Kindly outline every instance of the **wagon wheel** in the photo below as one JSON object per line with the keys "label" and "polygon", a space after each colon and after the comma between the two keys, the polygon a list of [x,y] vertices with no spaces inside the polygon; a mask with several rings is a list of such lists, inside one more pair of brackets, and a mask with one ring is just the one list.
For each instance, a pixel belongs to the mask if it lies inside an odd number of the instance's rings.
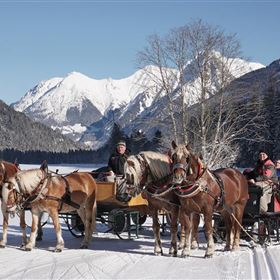
{"label": "wagon wheel", "polygon": [[262,245],[267,241],[268,237],[267,227],[264,221],[260,221],[259,223],[258,230],[258,240],[260,244],[261,245]]}
{"label": "wagon wheel", "polygon": [[63,217],[63,218],[67,227],[70,232],[74,237],[79,238],[83,236],[84,236],[84,225],[79,215],[75,214],[68,214],[64,216]]}
{"label": "wagon wheel", "polygon": [[[147,216],[146,214],[143,214],[139,212],[138,217],[138,224],[141,225],[142,225],[146,222]],[[137,218],[136,214],[132,214],[131,217],[134,224],[137,224]]]}
{"label": "wagon wheel", "polygon": [[117,234],[119,238],[121,238],[119,234],[123,232],[126,228],[127,223],[125,215],[122,209],[114,209],[110,211],[108,215],[108,222],[112,230]]}

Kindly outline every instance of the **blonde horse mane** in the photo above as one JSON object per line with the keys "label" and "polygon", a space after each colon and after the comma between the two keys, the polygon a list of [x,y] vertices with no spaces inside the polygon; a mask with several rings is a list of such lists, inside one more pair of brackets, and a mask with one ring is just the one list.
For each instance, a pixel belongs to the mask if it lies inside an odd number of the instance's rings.
{"label": "blonde horse mane", "polygon": [[27,191],[33,190],[38,184],[41,181],[42,177],[42,171],[39,167],[38,169],[34,169],[19,171],[16,175],[16,176],[20,182],[22,187]]}
{"label": "blonde horse mane", "polygon": [[151,172],[154,179],[158,180],[166,176],[171,174],[170,161],[170,160],[169,156],[156,152],[148,151],[140,153],[143,155],[147,162],[149,166]]}
{"label": "blonde horse mane", "polygon": [[134,175],[134,184],[139,187],[142,174],[141,165],[138,159],[138,156],[141,156],[146,162],[146,163],[149,167],[151,175],[150,173],[149,175],[146,183],[153,181],[159,180],[166,176],[171,174],[170,164],[170,160],[168,156],[167,155],[156,152],[150,151],[145,151],[135,155],[129,156],[125,165],[125,170],[129,173]]}

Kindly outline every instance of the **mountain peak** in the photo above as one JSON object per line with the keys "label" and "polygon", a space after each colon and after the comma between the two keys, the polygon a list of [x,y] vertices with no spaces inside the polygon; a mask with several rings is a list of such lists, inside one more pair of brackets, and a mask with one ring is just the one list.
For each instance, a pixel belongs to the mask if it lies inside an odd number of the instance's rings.
{"label": "mountain peak", "polygon": [[[53,127],[57,128],[67,135],[71,132],[69,136],[76,140],[82,137],[81,131],[86,131],[91,124],[101,121],[102,123],[114,121],[120,121],[124,127],[129,125],[133,126],[135,117],[148,112],[159,93],[162,89],[154,84],[154,80],[151,76],[155,77],[160,75],[158,67],[151,65],[147,65],[144,69],[140,69],[128,77],[121,79],[115,80],[110,77],[98,80],[90,78],[82,73],[75,71],[69,72],[64,78],[50,79],[39,84],[43,86],[39,86],[35,87],[31,90],[18,102],[13,106],[16,110],[24,112],[30,117]],[[264,67],[264,65],[251,63],[240,59],[236,59],[233,64],[237,67],[230,73],[235,77],[259,68]],[[99,139],[109,137],[111,131],[102,129],[92,137],[92,143],[97,143]],[[193,87],[196,77],[195,75],[192,79],[186,79],[187,86]],[[177,75],[177,70],[168,68],[167,70],[173,75]],[[165,95],[165,91],[161,91],[161,98]],[[190,62],[187,67],[192,67]],[[242,72],[240,66],[244,68]],[[173,87],[177,87],[176,82]]]}

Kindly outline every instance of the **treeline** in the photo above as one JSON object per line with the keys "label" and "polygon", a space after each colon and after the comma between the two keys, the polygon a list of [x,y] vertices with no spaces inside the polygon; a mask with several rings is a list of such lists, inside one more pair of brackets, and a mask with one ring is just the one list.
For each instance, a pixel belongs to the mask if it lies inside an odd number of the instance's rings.
{"label": "treeline", "polygon": [[153,140],[148,140],[144,133],[140,131],[135,131],[129,137],[121,130],[119,125],[115,123],[112,132],[111,136],[108,141],[103,147],[96,151],[92,150],[71,150],[68,152],[48,152],[36,150],[37,151],[21,151],[14,149],[5,149],[0,152],[0,159],[3,159],[7,161],[14,162],[16,161],[20,164],[39,164],[46,159],[48,163],[53,164],[72,163],[70,164],[87,163],[91,163],[98,164],[107,163],[108,159],[110,155],[116,148],[116,143],[120,140],[125,140],[127,144],[127,149],[130,149],[131,154],[135,154],[141,151],[148,150],[152,150],[156,151],[161,149],[162,135],[160,131],[156,131]]}

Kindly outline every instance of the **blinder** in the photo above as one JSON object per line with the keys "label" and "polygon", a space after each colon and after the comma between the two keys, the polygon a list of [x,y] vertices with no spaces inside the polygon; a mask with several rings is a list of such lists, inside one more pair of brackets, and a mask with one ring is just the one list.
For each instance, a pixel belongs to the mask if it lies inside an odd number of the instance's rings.
{"label": "blinder", "polygon": [[188,165],[187,164],[185,165],[181,163],[177,163],[173,165],[173,172],[177,169],[183,169],[186,173]]}

